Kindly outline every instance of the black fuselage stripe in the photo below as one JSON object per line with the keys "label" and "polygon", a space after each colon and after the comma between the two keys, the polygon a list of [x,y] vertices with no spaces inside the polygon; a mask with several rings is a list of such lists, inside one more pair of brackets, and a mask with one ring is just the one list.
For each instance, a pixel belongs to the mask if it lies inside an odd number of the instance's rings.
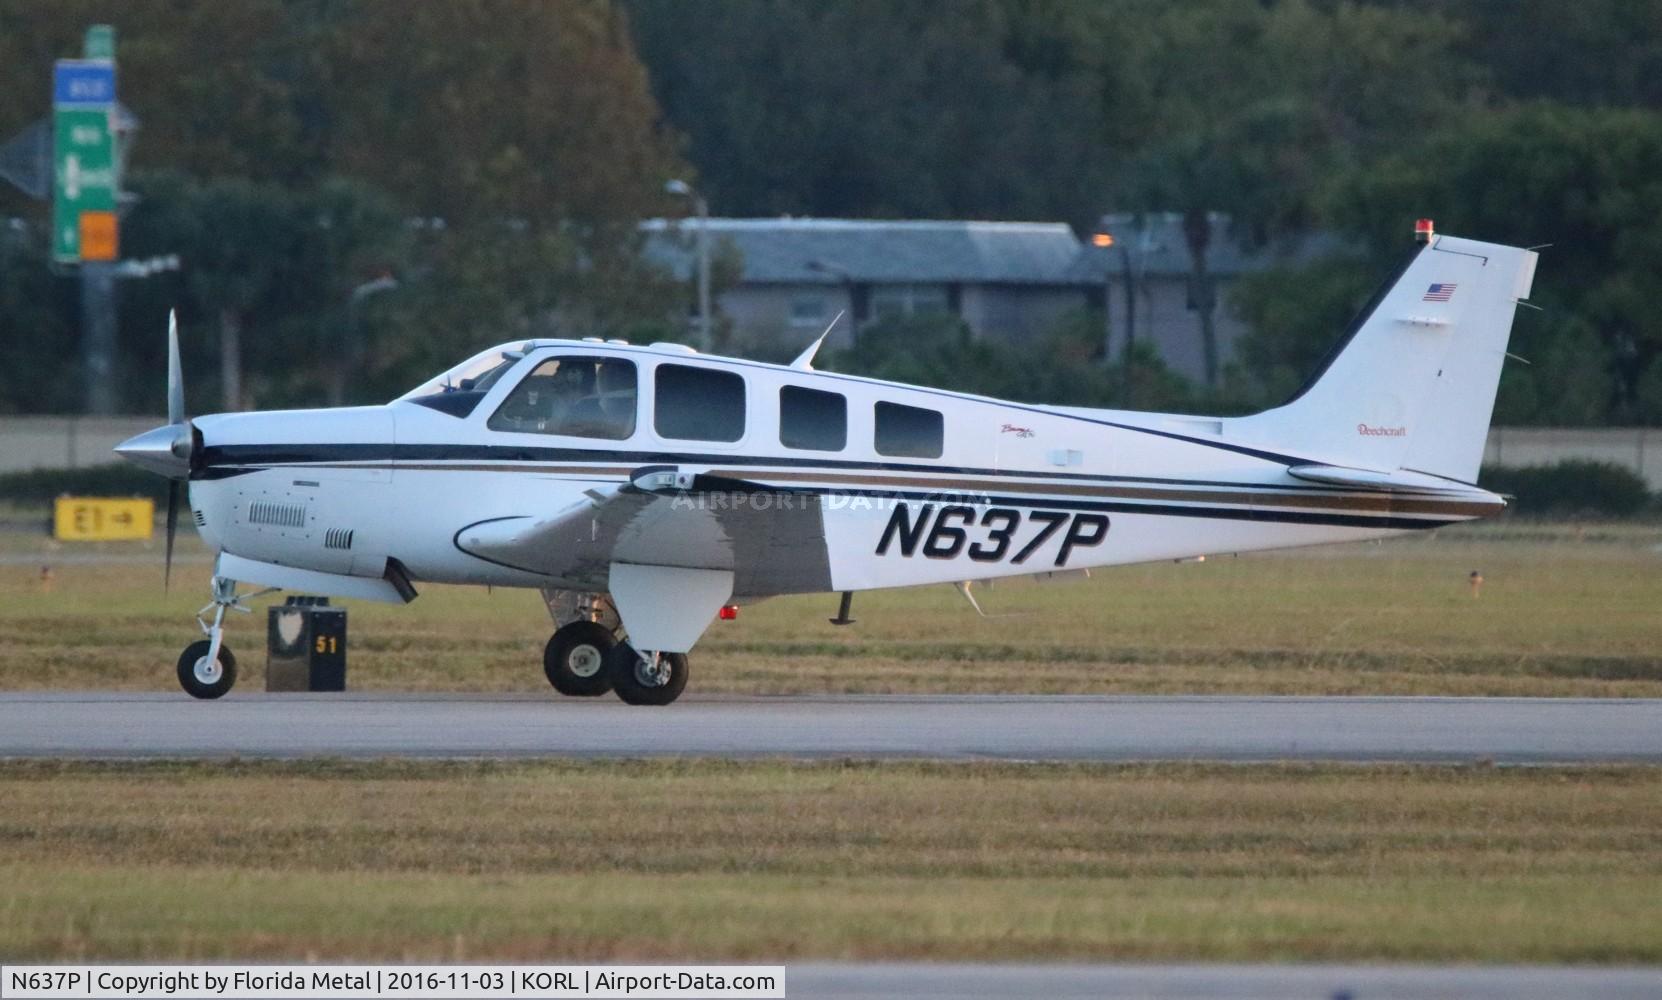
{"label": "black fuselage stripe", "polygon": [[[1040,497],[995,496],[965,491],[940,491],[920,492],[885,490],[824,489],[809,487],[788,487],[767,490],[768,495],[785,493],[826,497],[855,497],[942,502],[972,498],[978,504],[1037,509],[1083,510],[1166,516],[1309,525],[1406,530],[1420,530],[1441,527],[1472,519],[1437,517],[1413,518],[1384,515],[1359,515],[1242,507],[1213,507],[1179,504],[1055,499]],[[265,467],[223,467],[205,470],[199,479],[223,479],[261,471]]]}
{"label": "black fuselage stripe", "polygon": [[[618,451],[500,445],[341,444],[337,445],[220,445],[203,448],[199,478],[223,478],[264,467],[325,465],[346,462],[387,462],[392,470],[400,463],[447,461],[484,461],[534,463],[570,462],[637,465],[660,464],[690,464],[923,473],[1054,480],[1229,487],[1270,485],[1223,481],[1055,472],[1044,470],[1000,469],[803,457]],[[1273,489],[1317,493],[1355,492],[1339,485],[1273,484]]]}

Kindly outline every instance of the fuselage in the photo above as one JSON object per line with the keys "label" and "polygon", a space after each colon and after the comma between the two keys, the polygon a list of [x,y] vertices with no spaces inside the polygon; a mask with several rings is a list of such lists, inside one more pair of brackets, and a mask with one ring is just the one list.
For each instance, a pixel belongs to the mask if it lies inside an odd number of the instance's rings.
{"label": "fuselage", "polygon": [[[542,340],[495,349],[509,356],[483,391],[432,385],[384,406],[219,415],[196,418],[202,446],[189,489],[194,520],[210,547],[247,559],[339,575],[382,577],[390,559],[420,581],[604,591],[606,563],[544,552],[512,559],[468,545],[474,527],[546,516],[630,481],[644,468],[668,467],[724,484],[663,498],[663,511],[702,511],[656,533],[650,507],[624,528],[608,561],[730,567],[738,596],[864,589],[1075,570],[1123,563],[1369,538],[1483,516],[1503,506],[1493,494],[1417,495],[1313,484],[1288,474],[1289,466],[1323,460],[1232,437],[1229,420],[1031,406],[814,370],[693,354],[673,347]],[[546,415],[561,387],[553,377],[540,392],[522,386],[533,373],[586,369],[593,417]]]}

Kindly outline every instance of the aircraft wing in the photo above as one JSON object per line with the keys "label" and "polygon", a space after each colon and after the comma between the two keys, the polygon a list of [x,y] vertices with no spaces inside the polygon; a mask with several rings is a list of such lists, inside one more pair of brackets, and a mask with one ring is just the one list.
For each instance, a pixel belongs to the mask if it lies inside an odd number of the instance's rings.
{"label": "aircraft wing", "polygon": [[651,466],[636,470],[627,482],[588,490],[581,500],[549,515],[525,515],[480,521],[457,532],[455,543],[460,550],[481,559],[546,576],[565,586],[605,590],[613,563],[732,571],[735,595],[830,590],[830,572],[821,502],[816,495],[669,466]]}

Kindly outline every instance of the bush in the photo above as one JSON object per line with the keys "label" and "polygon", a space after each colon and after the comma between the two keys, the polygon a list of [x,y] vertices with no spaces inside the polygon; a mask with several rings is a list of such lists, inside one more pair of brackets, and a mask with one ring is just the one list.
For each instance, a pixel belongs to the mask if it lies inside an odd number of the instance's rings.
{"label": "bush", "polygon": [[15,502],[49,502],[60,495],[67,494],[82,496],[148,496],[160,504],[166,501],[167,479],[124,462],[71,469],[42,469],[0,474],[0,499]]}
{"label": "bush", "polygon": [[1650,493],[1644,479],[1627,467],[1612,463],[1586,460],[1564,460],[1555,464],[1519,467],[1487,465],[1480,472],[1479,482],[1484,488],[1513,497],[1511,511],[1528,516],[1633,516],[1651,507],[1657,498]]}

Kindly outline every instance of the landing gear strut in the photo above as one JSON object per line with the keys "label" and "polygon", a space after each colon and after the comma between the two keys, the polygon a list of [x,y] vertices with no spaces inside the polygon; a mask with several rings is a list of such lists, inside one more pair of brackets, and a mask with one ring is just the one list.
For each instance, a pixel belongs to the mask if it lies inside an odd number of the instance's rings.
{"label": "landing gear strut", "polygon": [[545,604],[557,629],[545,648],[544,657],[545,676],[556,691],[563,695],[585,697],[603,695],[612,689],[611,677],[605,667],[607,655],[616,644],[620,622],[615,606],[605,593],[548,589],[542,591]]}
{"label": "landing gear strut", "polygon": [[[223,621],[226,610],[247,614],[253,611],[242,602],[273,592],[276,588],[270,588],[239,596],[236,592],[236,580],[215,576],[212,581],[213,600],[197,612],[197,621],[207,639],[192,643],[182,652],[177,665],[177,676],[183,689],[197,699],[216,699],[227,693],[234,686],[237,676],[235,656],[223,644]],[[202,619],[210,610],[214,612],[211,625]]]}

